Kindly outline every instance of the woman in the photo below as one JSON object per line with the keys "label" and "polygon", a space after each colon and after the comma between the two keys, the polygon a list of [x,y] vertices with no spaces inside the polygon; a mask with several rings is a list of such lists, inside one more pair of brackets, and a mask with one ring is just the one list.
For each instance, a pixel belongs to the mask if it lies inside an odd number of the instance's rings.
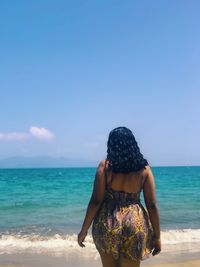
{"label": "woman", "polygon": [[[139,267],[141,260],[148,258],[151,252],[153,256],[158,254],[161,250],[159,209],[157,203],[156,198],[154,177],[150,167],[147,161],[140,152],[138,145],[131,130],[125,127],[117,127],[110,132],[107,144],[107,156],[106,160],[102,160],[98,166],[95,178],[93,191],[82,227],[81,231],[78,235],[78,244],[82,247],[86,246],[83,243],[93,220],[92,231],[93,241],[100,255],[103,267],[112,267],[116,266],[127,267]],[[140,201],[140,192],[143,191],[146,208],[144,208]]]}

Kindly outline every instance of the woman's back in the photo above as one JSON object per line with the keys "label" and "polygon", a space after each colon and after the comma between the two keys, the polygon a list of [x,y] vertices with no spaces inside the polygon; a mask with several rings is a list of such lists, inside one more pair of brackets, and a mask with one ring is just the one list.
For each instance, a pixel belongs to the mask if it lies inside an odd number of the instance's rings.
{"label": "woman's back", "polygon": [[106,174],[107,185],[104,200],[101,207],[94,218],[92,230],[93,239],[97,249],[102,250],[107,253],[111,253],[115,259],[118,259],[120,255],[121,255],[132,260],[142,260],[149,256],[152,249],[152,244],[153,230],[149,220],[148,214],[146,210],[142,205],[140,201],[140,193],[144,179],[144,171],[131,172],[127,174],[115,173],[107,170]]}
{"label": "woman's back", "polygon": [[[125,127],[117,127],[110,132],[107,143],[107,153],[106,160],[102,160],[97,169],[95,177],[93,190],[81,231],[78,236],[78,243],[83,247],[82,242],[87,234],[87,230],[93,220],[92,231],[93,241],[101,256],[103,266],[132,266],[140,266],[140,260],[147,258],[150,254],[155,255],[160,252],[160,234],[159,215],[156,198],[155,189],[154,177],[148,162],[141,153],[136,140],[131,130]],[[142,204],[140,200],[140,193],[143,190],[146,209]]]}
{"label": "woman's back", "polygon": [[132,172],[126,173],[128,174],[120,173],[114,173],[111,171],[109,171],[107,163],[105,161],[105,168],[107,184],[110,187],[114,190],[118,191],[122,191],[130,193],[136,193],[140,192],[143,186],[144,180],[145,182],[146,170],[143,169],[143,170]]}

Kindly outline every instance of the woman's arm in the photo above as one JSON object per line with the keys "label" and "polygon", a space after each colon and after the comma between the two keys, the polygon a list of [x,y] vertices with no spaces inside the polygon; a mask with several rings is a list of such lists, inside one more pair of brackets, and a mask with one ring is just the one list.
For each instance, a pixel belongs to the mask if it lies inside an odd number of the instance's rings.
{"label": "woman's arm", "polygon": [[144,196],[145,203],[149,214],[150,219],[153,229],[154,233],[154,237],[156,241],[157,244],[154,250],[153,255],[154,255],[158,254],[161,250],[160,239],[160,219],[159,210],[156,198],[156,193],[154,177],[152,172],[150,166],[148,166],[146,172],[146,177],[143,188]]}
{"label": "woman's arm", "polygon": [[106,184],[105,173],[105,160],[102,160],[99,165],[96,172],[93,188],[93,190],[87,209],[84,221],[83,222],[81,230],[78,236],[78,242],[81,247],[82,247],[85,245],[81,242],[83,242],[87,234],[87,232],[94,218],[94,217],[98,210],[104,198]]}

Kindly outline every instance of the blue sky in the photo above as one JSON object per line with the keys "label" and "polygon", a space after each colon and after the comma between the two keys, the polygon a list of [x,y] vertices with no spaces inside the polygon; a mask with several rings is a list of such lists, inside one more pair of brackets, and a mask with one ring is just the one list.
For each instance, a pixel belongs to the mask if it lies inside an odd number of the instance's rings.
{"label": "blue sky", "polygon": [[200,36],[199,32],[200,18],[199,14],[200,2],[179,0],[160,1],[59,1],[0,1],[0,102],[0,158],[19,155],[26,156],[39,156],[43,155],[100,160],[106,156],[106,143],[109,131],[118,126],[126,126],[132,130],[143,154],[152,165],[200,165],[200,126],[199,122],[200,112],[199,102],[200,98]]}

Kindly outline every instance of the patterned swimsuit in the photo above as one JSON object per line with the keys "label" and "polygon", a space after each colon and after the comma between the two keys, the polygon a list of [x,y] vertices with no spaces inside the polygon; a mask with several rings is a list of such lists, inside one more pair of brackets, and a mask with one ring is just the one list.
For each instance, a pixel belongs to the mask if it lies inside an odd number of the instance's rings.
{"label": "patterned swimsuit", "polygon": [[141,190],[137,193],[130,193],[123,191],[119,191],[115,190],[111,187],[106,189],[106,190],[104,199],[97,213],[94,218],[92,226],[92,235],[94,243],[97,249],[112,255],[116,259],[122,256],[131,260],[143,260],[148,258],[153,248],[153,229],[149,219],[149,216],[147,211],[140,202],[140,194]]}

